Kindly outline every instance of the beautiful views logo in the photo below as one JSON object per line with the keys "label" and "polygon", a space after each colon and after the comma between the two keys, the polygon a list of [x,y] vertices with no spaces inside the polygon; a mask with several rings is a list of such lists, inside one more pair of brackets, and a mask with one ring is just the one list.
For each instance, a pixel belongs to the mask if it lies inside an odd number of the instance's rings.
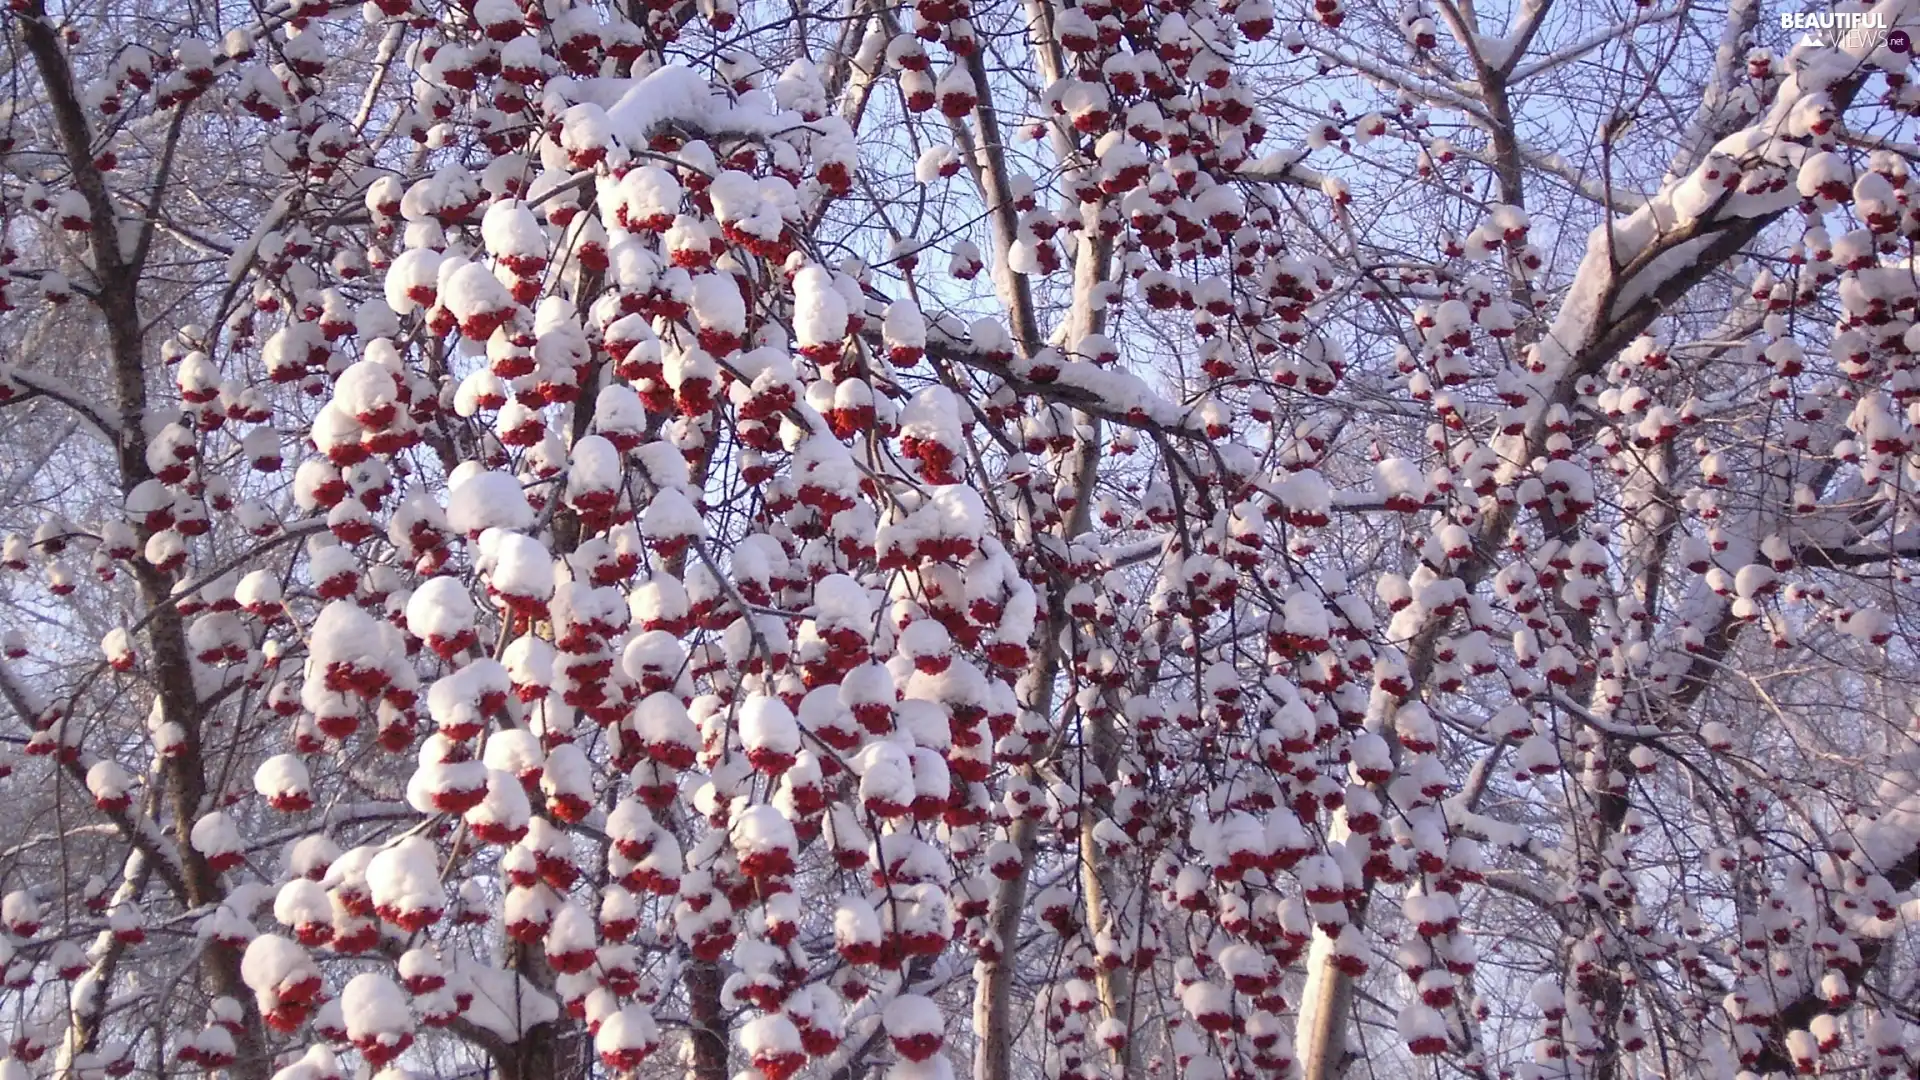
{"label": "beautiful views logo", "polygon": [[1911,49],[1911,38],[1906,30],[1890,30],[1884,11],[1821,11],[1781,13],[1780,19],[1783,29],[1803,32],[1805,44],[1835,46],[1852,51],[1864,51],[1883,44],[1894,52],[1905,53]]}

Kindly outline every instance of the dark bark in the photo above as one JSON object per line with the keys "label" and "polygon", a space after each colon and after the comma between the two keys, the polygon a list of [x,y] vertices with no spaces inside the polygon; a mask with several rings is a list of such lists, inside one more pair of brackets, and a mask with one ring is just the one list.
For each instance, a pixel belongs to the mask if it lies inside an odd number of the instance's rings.
{"label": "dark bark", "polygon": [[[42,2],[37,0],[15,21],[45,88],[73,185],[88,201],[92,271],[99,287],[92,298],[106,325],[114,399],[119,421],[115,448],[122,496],[153,477],[146,463],[145,416],[148,406],[145,336],[139,310],[139,286],[147,245],[143,240],[131,255],[121,250],[120,216],[94,159],[93,135],[78,97],[76,79]],[[184,623],[172,601],[172,576],[139,559],[131,564],[143,607],[151,614],[146,626],[153,680],[162,716],[183,732],[178,754],[164,764],[162,784],[182,871],[175,899],[186,909],[218,904],[225,896],[224,885],[189,841],[193,825],[208,808],[208,786],[199,710]],[[211,995],[233,997],[242,1004],[247,1022],[236,1042],[238,1058],[229,1071],[247,1080],[265,1077],[270,1070],[261,1023],[252,996],[240,978],[240,951],[215,942],[207,947],[200,971],[202,986]],[[172,158],[171,144],[151,198],[156,209],[162,197]]]}

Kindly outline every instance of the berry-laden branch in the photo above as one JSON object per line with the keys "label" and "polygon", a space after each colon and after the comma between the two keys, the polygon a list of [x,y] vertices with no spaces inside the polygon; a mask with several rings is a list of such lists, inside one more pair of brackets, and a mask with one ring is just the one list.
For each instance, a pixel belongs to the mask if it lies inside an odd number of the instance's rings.
{"label": "berry-laden branch", "polygon": [[[0,1079],[188,1072],[290,1080],[435,1075],[1059,1080],[1428,1074],[1516,1077],[1912,1072],[1914,957],[1892,944],[1919,883],[1912,777],[1919,199],[1906,129],[1920,102],[1905,56],[1863,37],[1781,50],[1761,9],[1660,3],[1608,23],[1582,5],[1135,0],[627,3],[315,0],[265,9],[241,27],[192,9],[17,7],[4,15],[21,58],[0,123],[0,397],[0,509],[0,688],[18,720],[1,739],[0,1002]],[[1913,34],[1911,2],[1883,0],[1870,13]]]}

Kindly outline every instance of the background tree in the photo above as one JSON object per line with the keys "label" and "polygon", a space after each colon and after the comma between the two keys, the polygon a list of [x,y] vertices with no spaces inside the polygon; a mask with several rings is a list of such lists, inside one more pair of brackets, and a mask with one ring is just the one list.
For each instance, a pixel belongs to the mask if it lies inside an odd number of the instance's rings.
{"label": "background tree", "polygon": [[1913,705],[1915,154],[1903,0],[1864,8],[1881,31],[1805,42],[1763,4],[1367,8],[1245,0],[580,4],[379,0],[363,5],[47,7],[11,5],[0,421],[6,428],[3,693],[18,721],[0,904],[5,1079],[197,1072],[303,1080],[367,1073],[930,1078],[1419,1074],[1630,1077],[1915,1070],[1913,908],[1920,853]]}

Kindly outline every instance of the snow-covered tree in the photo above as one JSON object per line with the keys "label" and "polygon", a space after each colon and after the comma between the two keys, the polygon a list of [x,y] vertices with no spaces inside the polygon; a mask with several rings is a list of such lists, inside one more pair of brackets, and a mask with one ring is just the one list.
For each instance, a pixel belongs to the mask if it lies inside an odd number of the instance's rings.
{"label": "snow-covered tree", "polygon": [[243,1080],[347,1077],[1040,1078],[1148,1077],[1912,1075],[1920,1065],[1920,725],[1913,569],[1920,560],[1920,215],[1912,0],[1851,7],[1865,27],[1803,34],[1758,0],[1726,5],[1223,0],[403,1],[69,6],[15,0],[0,191],[0,641],[9,844],[0,849],[0,1080],[219,1072]]}

